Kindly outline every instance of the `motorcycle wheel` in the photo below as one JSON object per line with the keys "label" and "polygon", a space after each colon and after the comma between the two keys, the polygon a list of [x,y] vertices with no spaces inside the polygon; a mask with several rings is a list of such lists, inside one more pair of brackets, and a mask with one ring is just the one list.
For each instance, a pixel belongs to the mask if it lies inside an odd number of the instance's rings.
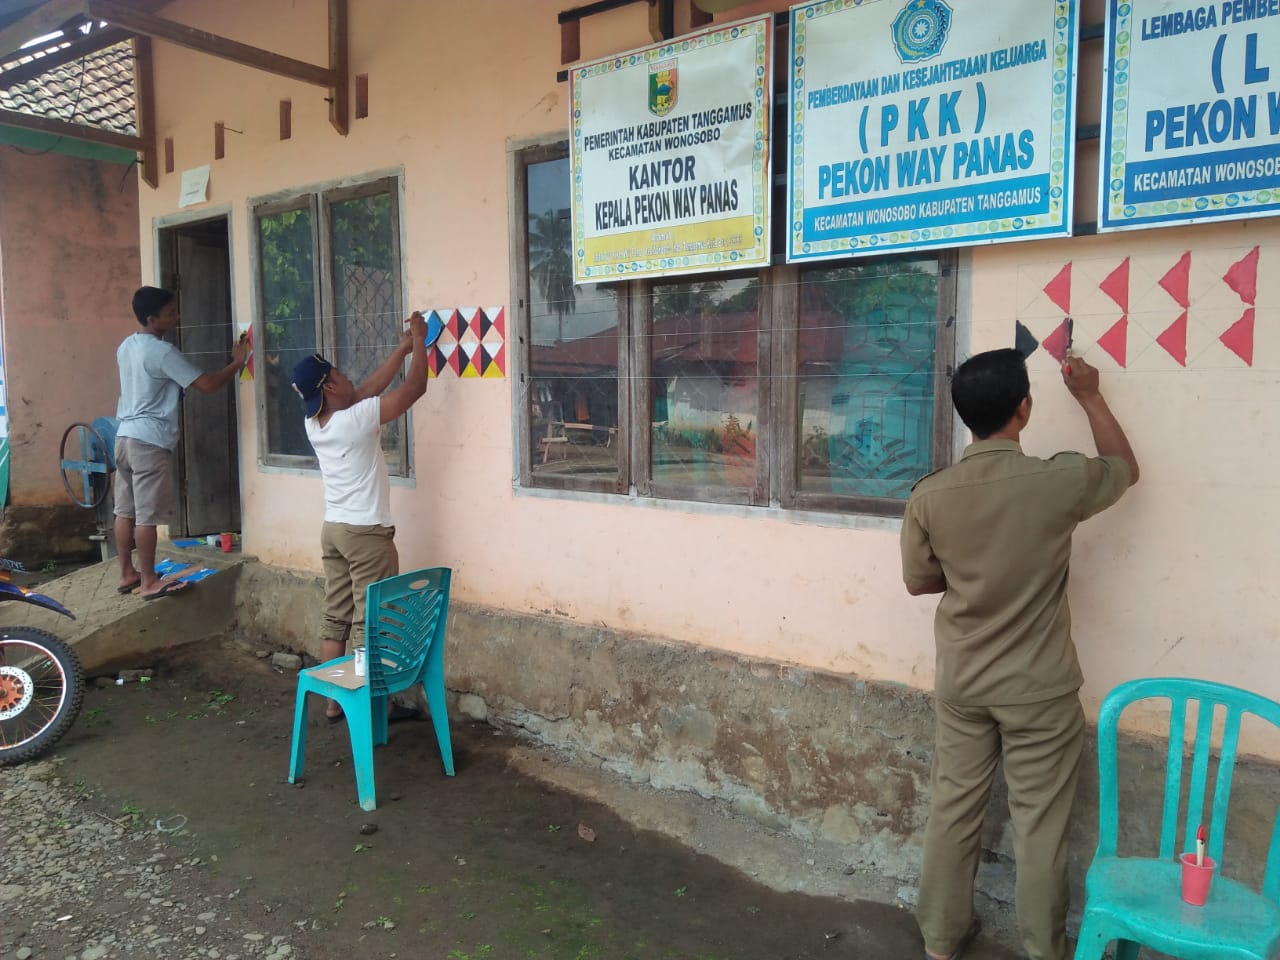
{"label": "motorcycle wheel", "polygon": [[0,766],[15,765],[37,757],[49,749],[69,728],[79,714],[84,694],[84,684],[80,664],[72,648],[52,634],[34,627],[0,628]]}

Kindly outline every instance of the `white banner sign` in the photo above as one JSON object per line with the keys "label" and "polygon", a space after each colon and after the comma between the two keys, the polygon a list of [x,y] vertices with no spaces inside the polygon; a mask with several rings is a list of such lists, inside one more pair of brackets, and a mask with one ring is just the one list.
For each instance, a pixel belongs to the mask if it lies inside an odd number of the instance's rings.
{"label": "white banner sign", "polygon": [[1070,235],[1071,222],[1078,0],[824,0],[791,8],[790,151],[788,261],[799,261],[902,250]]}
{"label": "white banner sign", "polygon": [[586,283],[635,275],[662,275],[767,265],[769,258],[769,124],[772,16],[763,16],[574,67],[570,71],[573,185],[572,202],[575,282]]}
{"label": "white banner sign", "polygon": [[1110,230],[1271,214],[1280,208],[1280,0],[1231,0],[1207,4],[1165,0],[1107,0],[1107,82],[1103,108],[1104,144],[1101,176],[1099,230]]}

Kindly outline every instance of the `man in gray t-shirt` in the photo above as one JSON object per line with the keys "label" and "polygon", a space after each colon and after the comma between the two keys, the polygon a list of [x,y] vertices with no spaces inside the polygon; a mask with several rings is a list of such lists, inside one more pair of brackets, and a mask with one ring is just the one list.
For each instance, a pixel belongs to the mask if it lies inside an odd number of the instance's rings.
{"label": "man in gray t-shirt", "polygon": [[[142,287],[133,295],[132,307],[142,330],[125,339],[117,351],[121,390],[117,413],[119,421],[115,451],[115,538],[121,566],[120,594],[137,590],[146,601],[188,589],[188,583],[177,581],[162,583],[155,571],[157,525],[169,522],[172,512],[173,454],[178,442],[178,411],[182,390],[191,387],[208,394],[230,384],[243,365],[249,349],[243,339],[232,348],[232,362],[215,373],[202,373],[162,336],[179,325],[180,318],[174,293],[154,287]],[[132,552],[136,544],[137,564],[133,563]]]}

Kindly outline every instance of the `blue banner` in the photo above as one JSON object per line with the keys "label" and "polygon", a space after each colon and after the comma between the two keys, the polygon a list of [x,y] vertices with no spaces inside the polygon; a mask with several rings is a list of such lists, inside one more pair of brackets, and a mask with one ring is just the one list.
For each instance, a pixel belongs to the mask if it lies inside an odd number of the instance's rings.
{"label": "blue banner", "polygon": [[1280,0],[1241,0],[1195,5],[1167,0],[1108,0],[1106,77],[1103,110],[1103,163],[1101,171],[1099,229],[1109,230],[1267,215],[1280,209]]}

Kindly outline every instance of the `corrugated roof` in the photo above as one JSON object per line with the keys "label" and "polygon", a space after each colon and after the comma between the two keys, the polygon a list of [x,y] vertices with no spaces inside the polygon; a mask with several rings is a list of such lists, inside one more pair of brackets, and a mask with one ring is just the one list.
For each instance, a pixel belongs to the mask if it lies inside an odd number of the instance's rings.
{"label": "corrugated roof", "polygon": [[[136,126],[131,47],[127,42],[105,48],[58,67],[41,76],[0,91],[0,107],[26,114],[77,123],[131,136],[136,136]],[[9,68],[25,61],[14,63],[4,64]]]}

